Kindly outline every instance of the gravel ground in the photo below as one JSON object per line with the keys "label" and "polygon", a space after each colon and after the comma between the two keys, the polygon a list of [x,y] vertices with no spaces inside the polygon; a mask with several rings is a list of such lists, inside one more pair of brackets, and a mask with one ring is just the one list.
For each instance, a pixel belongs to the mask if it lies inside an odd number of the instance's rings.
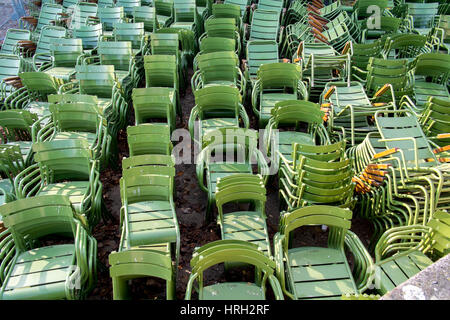
{"label": "gravel ground", "polygon": [[[198,186],[195,170],[195,165],[176,165],[176,175],[175,179],[177,216],[180,227],[181,239],[181,256],[178,271],[176,294],[178,299],[183,299],[190,272],[189,262],[195,247],[220,239],[220,231],[215,221],[207,225],[203,225],[207,196]],[[119,190],[119,180],[121,176],[121,159],[128,156],[128,149],[126,141],[126,131],[122,130],[118,138],[119,162],[116,168],[106,168],[101,175],[103,186],[103,196],[106,206],[113,216],[113,220],[101,221],[93,232],[98,242],[98,255],[99,261],[97,286],[87,298],[91,300],[112,299],[112,283],[109,274],[108,256],[112,251],[117,250],[120,237],[119,228],[119,210],[121,205]],[[132,281],[132,299],[159,299],[165,297],[165,285],[161,280],[144,278]],[[267,222],[271,241],[278,229],[279,213],[278,185],[276,176],[267,184],[267,191],[268,199],[266,205]],[[253,276],[251,270],[241,269],[225,275],[223,265],[210,268],[205,274],[206,284],[228,280],[251,281]],[[295,243],[299,245],[326,245],[327,232],[322,231],[320,227],[309,227],[295,237]],[[178,119],[177,128],[186,128],[190,112],[194,105],[194,98],[190,86],[181,97],[182,111],[182,121]],[[361,218],[353,218],[352,223],[352,230],[358,235],[367,247],[372,230],[371,224]],[[0,2],[0,9],[1,13],[0,24],[12,14],[12,7],[4,2]],[[4,37],[7,29],[18,27],[17,21],[9,20],[5,26],[0,29],[0,40]],[[257,122],[249,107],[247,111],[250,116],[252,128],[257,128]],[[132,115],[129,122],[130,126],[135,122]],[[192,73],[192,68],[189,73],[189,84]],[[268,293],[268,299],[272,295]]]}

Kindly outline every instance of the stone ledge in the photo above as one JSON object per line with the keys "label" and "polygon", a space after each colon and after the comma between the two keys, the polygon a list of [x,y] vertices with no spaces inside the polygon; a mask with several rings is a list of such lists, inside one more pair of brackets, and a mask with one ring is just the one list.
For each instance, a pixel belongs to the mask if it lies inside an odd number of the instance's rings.
{"label": "stone ledge", "polygon": [[408,280],[397,287],[380,298],[380,300],[450,300],[450,255],[447,255],[440,259]]}

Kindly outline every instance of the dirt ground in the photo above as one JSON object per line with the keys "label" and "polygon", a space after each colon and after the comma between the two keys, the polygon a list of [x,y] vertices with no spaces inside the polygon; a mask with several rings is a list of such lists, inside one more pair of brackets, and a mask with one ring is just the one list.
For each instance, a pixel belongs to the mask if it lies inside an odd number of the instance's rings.
{"label": "dirt ground", "polygon": [[[220,240],[220,230],[215,221],[207,225],[203,225],[207,200],[206,194],[199,188],[195,171],[195,165],[176,165],[175,185],[176,189],[176,208],[181,237],[181,254],[176,285],[176,297],[183,300],[190,272],[190,261],[194,248],[215,240]],[[108,256],[113,251],[117,250],[120,237],[119,228],[119,210],[121,205],[119,190],[119,180],[121,176],[121,160],[129,155],[126,139],[126,131],[122,130],[118,136],[119,159],[117,168],[106,168],[101,175],[103,186],[103,198],[107,208],[113,216],[114,220],[102,221],[94,229],[93,233],[98,242],[98,279],[96,287],[89,296],[89,300],[99,300],[112,299],[112,283],[109,274]],[[160,299],[165,297],[165,286],[163,282],[156,279],[145,278],[132,281],[132,299]],[[267,195],[266,210],[268,227],[271,243],[274,234],[278,231],[279,211],[278,188],[278,179],[276,175],[267,185]],[[251,281],[253,273],[248,270],[244,269],[225,275],[223,265],[211,267],[205,275],[206,284],[228,280]],[[300,245],[326,245],[327,232],[322,231],[320,227],[311,227],[296,236],[295,242]],[[186,128],[190,112],[194,105],[194,97],[189,86],[181,97],[182,113],[182,121],[178,119],[176,128]],[[373,226],[367,221],[356,217],[352,219],[352,229],[367,247]],[[12,13],[12,7],[7,3],[1,0],[0,5],[1,14],[0,25],[4,22],[1,19],[9,19]],[[17,21],[9,20],[0,30],[0,38],[2,40],[8,28],[18,28]],[[257,122],[251,110],[246,108],[251,120],[251,128],[257,128]],[[133,125],[134,120],[132,115],[128,124]],[[192,73],[192,68],[189,73],[189,84]],[[268,298],[272,297],[269,292]]]}

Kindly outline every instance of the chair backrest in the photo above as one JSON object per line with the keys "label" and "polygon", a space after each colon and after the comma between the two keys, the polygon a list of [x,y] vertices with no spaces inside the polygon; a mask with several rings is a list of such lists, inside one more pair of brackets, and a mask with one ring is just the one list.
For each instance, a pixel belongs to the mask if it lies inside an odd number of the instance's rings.
{"label": "chair backrest", "polygon": [[271,118],[270,122],[277,128],[283,125],[288,125],[297,124],[301,122],[310,124],[319,125],[323,123],[324,112],[320,110],[320,106],[317,104],[312,102],[301,100],[285,100],[276,103],[275,106],[271,111]]}
{"label": "chair backrest", "polygon": [[368,73],[366,88],[368,90],[369,94],[373,93],[385,84],[388,83],[393,86],[394,90],[401,90],[406,88],[407,82],[408,63],[407,59],[403,59],[389,60],[378,58],[370,58],[368,67],[367,65]]}
{"label": "chair backrest", "polygon": [[205,32],[208,37],[219,37],[232,39],[236,39],[237,28],[236,24],[235,19],[231,18],[215,18],[206,20],[205,25]]}
{"label": "chair backrest", "polygon": [[63,12],[63,8],[61,5],[55,4],[46,4],[41,7],[41,9],[37,25],[36,26],[36,31],[40,32],[43,27],[46,26],[50,26],[52,21],[55,21],[59,19],[59,14]]}
{"label": "chair backrest", "polygon": [[82,40],[83,49],[85,50],[89,50],[94,49],[97,47],[99,39],[103,32],[102,26],[101,22],[97,24],[91,25],[85,25],[73,30],[73,38],[77,38]]}
{"label": "chair backrest", "polygon": [[439,4],[438,1],[434,1],[431,3],[413,3],[411,0],[405,3],[408,8],[408,14],[412,16],[415,28],[428,28],[430,23],[438,13]]}
{"label": "chair backrest", "polygon": [[370,6],[377,6],[380,11],[379,10],[380,15],[382,15],[384,10],[387,8],[388,4],[388,0],[357,0],[353,8],[354,8],[354,11],[357,10],[358,18],[363,19],[364,19],[368,18],[374,14],[374,12],[370,10],[369,9]]}
{"label": "chair backrest", "polygon": [[256,78],[258,70],[262,64],[275,63],[279,62],[278,47],[276,41],[249,41],[247,44],[247,61],[249,68],[249,74],[252,79]]}
{"label": "chair backrest", "polygon": [[98,0],[97,2],[99,9],[101,8],[110,7],[114,7],[115,5],[115,0]]}
{"label": "chair backrest", "polygon": [[129,41],[102,41],[98,43],[98,49],[97,51],[100,58],[100,63],[103,65],[113,65],[115,70],[120,70],[129,71],[130,66],[130,62],[133,56],[132,49],[132,43]]}
{"label": "chair backrest", "polygon": [[396,58],[414,58],[423,51],[425,46],[427,42],[427,36],[416,34],[399,34],[392,38],[389,44],[389,50],[396,50]]}
{"label": "chair backrest", "polygon": [[62,6],[65,8],[72,8],[77,5],[82,1],[80,0],[63,0],[62,2]]}
{"label": "chair backrest", "polygon": [[173,55],[177,57],[179,56],[180,43],[178,34],[170,33],[152,33],[150,37],[151,42],[150,43],[151,51],[152,55]]}
{"label": "chair backrest", "polygon": [[31,40],[31,33],[29,30],[19,29],[15,29],[11,28],[7,30],[7,31],[1,47],[0,50],[0,54],[16,54],[15,48],[17,44],[18,41],[25,40]]}
{"label": "chair backrest", "polygon": [[298,64],[280,63],[270,63],[261,65],[257,73],[258,79],[260,80],[261,88],[262,90],[269,89],[277,89],[287,87],[294,89],[295,93],[297,90],[298,82],[301,78],[301,68]]}
{"label": "chair backrest", "polygon": [[21,71],[21,61],[19,57],[19,56],[7,54],[0,54],[0,81],[1,81],[6,78],[14,76],[18,76],[20,71]]}
{"label": "chair backrest", "polygon": [[236,26],[237,24],[239,26],[241,19],[241,10],[239,6],[235,4],[215,3],[212,6],[212,16],[215,18],[234,18],[236,22]]}
{"label": "chair backrest", "polygon": [[19,74],[23,84],[28,90],[32,92],[39,93],[43,99],[47,99],[47,94],[54,94],[58,92],[59,86],[63,84],[61,79],[55,78],[50,75],[46,73],[40,72],[23,72]]}
{"label": "chair backrest", "polygon": [[124,9],[125,14],[130,17],[132,16],[134,7],[140,7],[141,5],[141,0],[117,0],[116,2],[116,6],[119,7],[123,7]]}
{"label": "chair backrest", "polygon": [[74,67],[77,63],[77,59],[83,52],[82,39],[64,38],[58,38],[56,39],[52,39],[50,44],[50,48],[53,58],[54,66],[61,67]]}
{"label": "chair backrest", "polygon": [[96,3],[86,2],[80,2],[79,4],[75,6],[73,11],[71,15],[71,19],[69,27],[69,29],[76,29],[84,25],[86,25],[89,17],[96,17],[97,15],[98,7]]}
{"label": "chair backrest", "polygon": [[44,236],[51,234],[70,234],[74,236],[75,231],[74,220],[75,218],[74,211],[69,200],[66,196],[58,195],[47,195],[43,196],[37,196],[16,200],[3,205],[2,208],[2,217],[5,225],[11,233],[13,237],[16,250],[23,252],[29,249],[26,243],[32,240],[36,240]]}
{"label": "chair backrest", "polygon": [[174,8],[174,21],[177,22],[195,22],[197,13],[196,8],[196,1],[194,0],[174,0],[173,4]]}
{"label": "chair backrest", "polygon": [[169,17],[173,15],[174,5],[174,0],[154,0],[153,3],[154,9],[155,7],[156,13],[157,15]]}
{"label": "chair backrest", "polygon": [[210,86],[197,90],[194,93],[196,106],[199,108],[199,119],[205,119],[216,111],[227,111],[232,112],[236,117],[239,113],[239,105],[241,102],[241,97],[239,91],[236,87],[224,86]]}
{"label": "chair backrest", "polygon": [[172,177],[164,175],[131,175],[133,176],[121,177],[121,195],[123,203],[131,204],[146,201],[171,201],[172,197],[172,192],[171,188],[172,184]]}
{"label": "chair backrest", "polygon": [[153,32],[156,29],[158,25],[156,12],[154,7],[142,6],[138,7],[134,7],[133,10],[133,16],[134,22],[143,22],[145,31],[149,32]]}
{"label": "chair backrest", "polygon": [[225,4],[231,4],[239,6],[240,10],[240,14],[242,18],[243,17],[247,9],[250,5],[250,2],[252,1],[246,0],[225,0],[224,3]]}
{"label": "chair backrest", "polygon": [[364,89],[363,85],[359,82],[351,81],[349,85],[347,82],[330,82],[325,85],[324,92],[327,92],[331,87],[335,87],[334,92],[330,95],[329,100],[335,107],[337,113],[348,105],[355,106],[365,106],[370,108],[372,105]]}
{"label": "chair backrest", "polygon": [[208,53],[222,51],[234,51],[236,47],[236,41],[237,40],[233,39],[218,37],[206,37],[201,40],[200,45],[200,51],[203,53]]}
{"label": "chair backrest", "polygon": [[116,41],[131,41],[133,49],[141,49],[141,42],[143,37],[145,33],[144,26],[144,22],[139,22],[135,23],[115,23],[113,33],[114,34]]}
{"label": "chair backrest", "polygon": [[219,52],[206,53],[198,56],[197,63],[199,69],[202,75],[202,81],[206,84],[214,81],[221,80],[227,80],[236,83],[238,76],[238,65],[239,61],[237,56],[234,51],[223,51]]}
{"label": "chair backrest", "polygon": [[414,64],[414,75],[416,76],[431,77],[433,82],[437,83],[446,84],[450,75],[450,55],[441,53],[425,53],[420,55],[415,59]]}
{"label": "chair backrest", "polygon": [[134,126],[129,126],[127,129],[127,139],[130,151],[130,156],[149,154],[155,154],[170,155],[172,147],[170,136],[170,129],[168,125],[159,123],[147,123]]}
{"label": "chair backrest", "polygon": [[80,92],[84,94],[89,94],[104,98],[112,98],[112,91],[115,84],[116,86],[116,81],[115,70],[113,65],[80,65],[76,67],[76,78],[79,82]]}
{"label": "chair backrest", "polygon": [[316,225],[326,225],[330,227],[330,232],[328,238],[328,246],[338,249],[343,249],[346,232],[351,226],[352,211],[333,206],[321,205],[314,205],[293,210],[293,211],[283,213],[280,222],[280,233],[284,235],[283,249],[286,253],[289,248],[289,234],[293,231],[303,226]]}
{"label": "chair backrest", "polygon": [[51,42],[53,39],[62,38],[66,37],[67,33],[66,29],[62,27],[50,26],[43,28],[40,34],[35,53],[43,54],[47,54],[49,55],[44,57],[42,56],[38,57],[42,60],[50,60],[51,51],[50,50]]}
{"label": "chair backrest", "polygon": [[97,105],[92,103],[77,102],[75,103],[64,103],[50,104],[49,109],[52,114],[53,122],[59,131],[75,131],[96,133],[100,122],[102,121],[98,111]]}
{"label": "chair backrest", "polygon": [[300,157],[301,156],[320,161],[332,162],[339,161],[346,159],[345,150],[345,140],[333,144],[325,145],[310,145],[298,143],[293,143],[292,159],[293,159],[292,167],[295,168]]}
{"label": "chair backrest", "polygon": [[283,8],[284,1],[282,0],[260,0],[258,3],[258,9],[261,9],[269,11],[274,11],[280,14]]}
{"label": "chair backrest", "polygon": [[157,55],[150,55],[144,56],[144,66],[146,83],[146,87],[165,87],[177,89],[178,75],[178,71],[177,60],[174,55],[167,55],[159,54]]}
{"label": "chair backrest", "polygon": [[369,62],[370,57],[381,58],[381,54],[383,48],[380,40],[376,40],[375,42],[369,43],[360,44],[355,42],[352,42],[353,53],[351,57],[351,62],[352,66],[355,66],[363,70],[365,70]]}
{"label": "chair backrest", "polygon": [[[2,129],[2,135],[6,136],[6,141],[25,140],[31,140],[31,127],[36,120],[37,122],[37,115],[33,114],[26,110],[13,109],[11,110],[6,110],[0,111],[0,126]],[[2,142],[5,143],[5,141]]]}
{"label": "chair backrest", "polygon": [[268,11],[257,8],[253,13],[250,33],[249,40],[269,40],[278,41],[279,25],[280,27],[279,15],[276,11]]}
{"label": "chair backrest", "polygon": [[103,25],[105,31],[109,31],[113,30],[114,26],[114,24],[119,23],[124,21],[125,15],[124,8],[122,7],[99,7],[98,12],[98,16],[100,20],[100,21]]}
{"label": "chair backrest", "polygon": [[92,152],[88,143],[87,140],[77,139],[65,139],[61,140],[57,140],[33,143],[32,149],[35,153],[34,158],[41,168],[41,170],[49,170],[48,174],[53,178],[53,182],[72,180],[77,181],[87,181],[90,179],[91,171],[91,166]]}

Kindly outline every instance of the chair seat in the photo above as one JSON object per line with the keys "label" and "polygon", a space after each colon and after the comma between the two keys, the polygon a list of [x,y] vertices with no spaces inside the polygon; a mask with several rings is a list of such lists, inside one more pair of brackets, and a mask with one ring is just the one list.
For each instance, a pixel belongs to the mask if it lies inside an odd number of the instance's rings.
{"label": "chair seat", "polygon": [[19,300],[35,299],[40,300],[53,300],[66,298],[65,290],[66,282],[66,278],[71,271],[75,271],[73,267],[75,255],[75,248],[73,244],[66,244],[62,245],[48,246],[30,250],[20,254],[8,280],[4,285],[5,290],[1,298],[8,300],[12,299]]}
{"label": "chair seat", "polygon": [[176,242],[177,238],[177,230],[174,218],[176,213],[170,202],[166,201],[145,201],[131,204],[127,206],[128,213],[130,245],[133,246],[137,246],[162,243],[165,242]]}
{"label": "chair seat", "polygon": [[203,120],[201,121],[202,133],[203,135],[212,130],[213,130],[225,127],[239,127],[239,123],[237,119],[235,118],[211,118],[213,119],[209,119]]}
{"label": "chair seat", "polygon": [[302,132],[290,131],[282,131],[284,132],[279,132],[279,142],[280,146],[283,145],[288,145],[290,146],[292,152],[292,144],[294,143],[298,143],[311,145],[315,145],[315,144],[310,134]]}
{"label": "chair seat", "polygon": [[281,101],[288,100],[297,100],[297,98],[296,94],[280,93],[263,93],[261,98],[260,123],[262,119],[263,121],[264,126],[265,124],[271,116],[271,110],[274,108],[275,104]]}
{"label": "chair seat", "polygon": [[208,187],[210,191],[214,194],[216,189],[217,179],[237,173],[253,173],[251,164],[247,163],[213,163],[208,165]]}
{"label": "chair seat", "polygon": [[243,282],[231,282],[227,283],[220,283],[209,286],[203,288],[203,292],[202,297],[199,298],[202,300],[265,300],[265,295],[261,287],[257,286],[256,284]]}
{"label": "chair seat", "polygon": [[102,98],[98,97],[98,107],[101,114],[104,115],[105,111],[111,104],[112,103],[110,98]]}
{"label": "chair seat", "polygon": [[345,256],[340,250],[330,248],[314,247],[301,247],[288,250],[289,276],[293,285],[293,291],[298,299],[341,299],[342,294],[353,294],[358,292],[355,284]]}
{"label": "chair seat", "polygon": [[392,259],[387,260],[389,261],[378,263],[376,267],[380,272],[381,277],[380,280],[380,289],[383,294],[393,289],[413,276],[433,263],[425,254],[420,251],[413,251],[406,254],[400,254]]}
{"label": "chair seat", "polygon": [[223,239],[241,240],[250,242],[259,246],[264,253],[268,253],[268,236],[266,233],[266,221],[261,217],[261,213],[252,211],[240,211],[231,213],[224,214],[222,229],[224,235]]}
{"label": "chair seat", "polygon": [[87,132],[70,132],[66,131],[62,132],[56,133],[52,140],[57,140],[76,139],[80,139],[85,140],[91,145],[95,144],[96,139],[96,135],[95,133]]}
{"label": "chair seat", "polygon": [[76,71],[74,67],[53,67],[51,68],[44,71],[44,72],[56,78],[62,79],[62,80],[66,81],[70,81],[75,75]]}
{"label": "chair seat", "polygon": [[44,186],[38,194],[39,195],[67,195],[74,208],[78,213],[83,213],[83,209],[81,208],[81,204],[90,185],[89,181],[74,181],[72,182],[67,182],[51,184]]}

